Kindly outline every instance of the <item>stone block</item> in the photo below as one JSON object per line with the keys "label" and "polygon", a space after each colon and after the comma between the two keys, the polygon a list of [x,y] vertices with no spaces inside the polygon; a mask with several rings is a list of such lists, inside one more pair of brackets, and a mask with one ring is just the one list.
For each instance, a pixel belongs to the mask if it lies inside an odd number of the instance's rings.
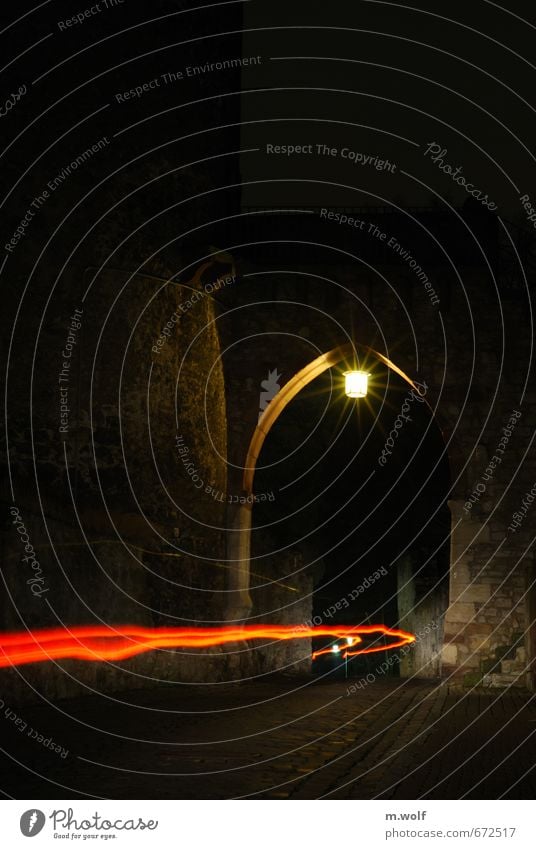
{"label": "stone block", "polygon": [[467,644],[471,652],[478,652],[485,648],[488,648],[488,638],[487,634],[482,636],[471,636],[467,638]]}
{"label": "stone block", "polygon": [[465,643],[466,638],[464,632],[461,630],[449,636],[449,642],[459,645]]}
{"label": "stone block", "polygon": [[512,561],[510,557],[494,557],[492,562],[493,564],[488,571],[488,574],[492,574],[503,577],[505,575],[510,573],[512,568]]}
{"label": "stone block", "polygon": [[522,676],[518,678],[517,676],[511,674],[493,673],[484,677],[483,682],[484,686],[488,686],[492,688],[502,688],[512,686],[524,687],[525,683]]}
{"label": "stone block", "polygon": [[455,629],[463,628],[464,624],[465,623],[472,618],[476,611],[473,603],[456,601],[449,606],[446,612],[445,619],[450,625],[450,629],[451,631],[455,630],[454,624],[450,623],[459,623],[459,627]]}
{"label": "stone block", "polygon": [[476,635],[485,636],[490,635],[493,631],[493,625],[489,623],[478,621],[479,622],[474,622],[467,625],[464,630],[464,634],[471,636],[478,636]]}
{"label": "stone block", "polygon": [[514,604],[513,600],[510,598],[504,597],[494,598],[494,603],[496,607],[501,608],[504,612],[504,610],[513,608]]}
{"label": "stone block", "polygon": [[477,686],[481,683],[482,679],[482,673],[478,670],[474,670],[465,673],[463,677],[463,686],[469,688]]}
{"label": "stone block", "polygon": [[490,599],[491,593],[490,584],[482,584],[475,582],[470,585],[461,593],[458,603],[469,603],[480,602],[484,603]]}
{"label": "stone block", "polygon": [[466,563],[458,562],[451,571],[450,578],[451,591],[457,594],[461,593],[471,582],[471,578],[470,571]]}
{"label": "stone block", "polygon": [[470,519],[459,524],[453,533],[453,540],[454,544],[460,546],[464,549],[470,546],[489,542],[490,537],[489,524],[485,525]]}
{"label": "stone block", "polygon": [[516,658],[513,660],[503,660],[501,663],[501,672],[508,674],[518,674],[524,671],[524,664],[519,662]]}
{"label": "stone block", "polygon": [[444,645],[442,651],[442,663],[451,666],[456,666],[458,661],[458,650],[456,645]]}

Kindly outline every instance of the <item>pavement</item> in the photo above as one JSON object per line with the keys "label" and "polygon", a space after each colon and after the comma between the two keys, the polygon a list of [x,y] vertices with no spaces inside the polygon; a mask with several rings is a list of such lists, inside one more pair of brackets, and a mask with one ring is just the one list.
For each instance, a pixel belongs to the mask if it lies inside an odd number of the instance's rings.
{"label": "pavement", "polygon": [[167,685],[144,691],[64,700],[53,705],[23,706],[0,714],[0,784],[4,798],[35,799],[115,798],[120,799],[218,799],[223,798],[336,799],[493,799],[497,798],[530,799],[536,797],[536,695],[520,689],[468,691],[432,681],[377,680],[351,692],[352,681],[274,676],[243,684]]}

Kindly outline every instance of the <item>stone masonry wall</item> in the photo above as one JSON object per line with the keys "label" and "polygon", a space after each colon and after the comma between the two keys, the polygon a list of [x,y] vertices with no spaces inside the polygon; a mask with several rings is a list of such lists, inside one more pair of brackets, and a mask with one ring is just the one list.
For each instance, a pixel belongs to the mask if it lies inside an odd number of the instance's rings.
{"label": "stone masonry wall", "polygon": [[[206,283],[224,270],[215,263],[186,288],[147,276],[108,271],[96,277],[85,300],[67,294],[52,317],[45,316],[36,357],[30,394],[30,366],[12,371],[8,392],[10,469],[14,490],[4,487],[1,538],[3,592],[1,618],[4,630],[90,623],[166,625],[203,624],[222,620],[225,607],[225,505],[204,492],[201,497],[177,450],[177,435],[181,433],[200,476],[217,491],[226,491],[226,437],[225,396],[213,300],[200,292]],[[112,690],[133,686],[152,686],[159,677],[173,680],[220,679],[229,675],[229,664],[220,651],[211,653],[158,652],[115,665],[78,662],[26,666],[17,671],[0,671],[0,681],[16,694],[25,690],[24,680],[50,697],[72,695],[88,687]],[[8,508],[15,503],[39,561],[40,594],[32,592],[28,581],[34,574],[21,559],[24,554]],[[72,268],[65,293],[80,291],[80,278]],[[161,336],[170,319],[179,314],[167,336]],[[193,306],[180,309],[197,292],[201,293]],[[15,344],[15,360],[29,362]],[[197,333],[200,340],[187,357],[188,347]],[[82,280],[87,287],[91,281],[91,272]],[[4,484],[10,482],[4,463]]]}
{"label": "stone masonry wall", "polygon": [[[278,548],[273,539],[265,534],[258,534],[253,536],[250,595],[254,604],[248,621],[252,624],[263,623],[297,625],[311,621],[313,596],[313,569],[305,567],[303,555],[297,550],[271,552]],[[311,639],[299,638],[294,640],[266,643],[254,651],[253,663],[260,674],[274,672],[289,674],[309,673],[311,669]],[[260,554],[266,555],[257,559]]]}
{"label": "stone masonry wall", "polygon": [[399,617],[399,627],[416,635],[416,641],[400,654],[400,676],[406,678],[439,678],[441,674],[441,655],[443,643],[444,617],[448,602],[448,583],[442,581],[438,584],[435,575],[428,580],[420,576],[416,577],[414,573],[414,564],[410,555],[406,555],[397,563],[398,592],[397,597]]}

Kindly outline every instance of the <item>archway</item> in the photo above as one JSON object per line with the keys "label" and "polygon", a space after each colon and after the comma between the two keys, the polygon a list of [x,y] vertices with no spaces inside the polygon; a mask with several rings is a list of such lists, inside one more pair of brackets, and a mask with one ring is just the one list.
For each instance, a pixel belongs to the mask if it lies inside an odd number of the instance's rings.
{"label": "archway", "polygon": [[[250,563],[253,493],[253,487],[256,465],[264,442],[270,430],[285,408],[299,392],[324,372],[342,362],[353,364],[359,356],[373,358],[381,362],[405,381],[414,391],[418,391],[416,383],[390,359],[368,346],[348,343],[337,347],[317,357],[296,373],[282,388],[268,405],[259,420],[248,446],[243,474],[241,503],[234,505],[229,517],[228,555],[229,573],[229,596],[226,619],[233,622],[245,621],[252,610],[252,601],[249,591],[250,581]],[[429,406],[427,399],[422,399]]]}
{"label": "archway", "polygon": [[308,364],[294,375],[277,394],[269,404],[260,419],[252,437],[247,453],[243,479],[243,489],[248,496],[252,493],[256,463],[265,439],[274,423],[285,408],[300,391],[325,371],[343,361],[350,362],[356,359],[358,347],[365,355],[373,356],[399,375],[416,391],[416,384],[391,360],[380,353],[367,346],[348,343],[319,356]]}

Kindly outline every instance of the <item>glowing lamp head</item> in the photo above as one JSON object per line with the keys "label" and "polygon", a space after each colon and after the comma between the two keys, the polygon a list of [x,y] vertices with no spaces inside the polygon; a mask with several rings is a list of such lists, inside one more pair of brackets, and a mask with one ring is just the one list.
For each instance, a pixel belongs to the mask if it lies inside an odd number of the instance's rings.
{"label": "glowing lamp head", "polygon": [[348,398],[364,398],[367,394],[369,373],[364,371],[356,370],[353,370],[344,372],[345,380],[345,393]]}
{"label": "glowing lamp head", "polygon": [[347,636],[346,641],[349,646],[352,646],[353,644],[353,639],[352,637],[348,637]]}
{"label": "glowing lamp head", "polygon": [[333,645],[332,648],[332,652],[334,653],[338,653],[340,652],[340,648],[339,645]]}

